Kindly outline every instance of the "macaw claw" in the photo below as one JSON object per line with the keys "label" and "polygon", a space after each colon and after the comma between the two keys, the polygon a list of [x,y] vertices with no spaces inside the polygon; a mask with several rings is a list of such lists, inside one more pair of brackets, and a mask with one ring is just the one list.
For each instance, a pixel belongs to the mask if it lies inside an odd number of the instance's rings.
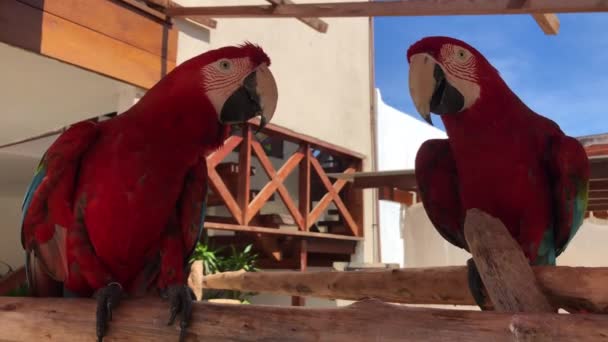
{"label": "macaw claw", "polygon": [[171,285],[168,289],[167,293],[170,304],[170,317],[167,325],[171,325],[173,324],[178,313],[181,315],[180,328],[180,336],[179,341],[181,342],[185,340],[188,325],[191,319],[192,313],[192,307],[193,299],[195,296],[191,289],[185,285]]}
{"label": "macaw claw", "polygon": [[468,272],[467,272],[469,288],[474,299],[476,303],[482,311],[486,311],[486,301],[487,299],[483,291],[484,286],[479,273],[475,264],[473,258],[467,259],[467,266]]}
{"label": "macaw claw", "polygon": [[119,283],[113,282],[103,288],[99,289],[95,296],[96,296],[97,300],[96,323],[96,331],[98,339],[98,342],[102,342],[104,336],[108,326],[108,322],[112,320],[112,310],[117,307],[123,295],[122,287]]}

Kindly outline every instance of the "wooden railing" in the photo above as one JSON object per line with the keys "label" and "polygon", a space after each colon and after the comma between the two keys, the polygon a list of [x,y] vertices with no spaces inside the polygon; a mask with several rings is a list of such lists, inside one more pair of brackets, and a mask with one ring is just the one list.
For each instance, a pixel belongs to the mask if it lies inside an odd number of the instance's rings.
{"label": "wooden railing", "polygon": [[[253,131],[259,127],[259,121],[254,120],[243,126],[240,132],[235,132],[225,141],[224,146],[207,157],[209,181],[210,187],[215,196],[228,210],[230,217],[221,219],[210,217],[205,221],[205,227],[211,229],[260,232],[260,228],[270,228],[254,224],[254,220],[266,203],[277,193],[284,204],[300,233],[290,235],[299,236],[305,235],[320,219],[333,201],[341,220],[347,229],[345,234],[314,233],[315,238],[325,234],[329,238],[336,238],[335,234],[346,237],[363,237],[363,203],[361,190],[348,187],[345,180],[330,181],[321,162],[314,154],[320,152],[339,160],[341,165],[345,165],[340,172],[348,174],[361,171],[363,155],[269,123],[262,131],[266,136],[297,144],[299,147],[291,156],[285,157],[283,165],[276,170],[261,142],[254,136]],[[238,176],[236,180],[227,185],[227,179],[218,172],[218,166],[238,147]],[[251,182],[251,171],[253,157],[256,157],[269,180],[258,192],[252,195]],[[298,168],[297,204],[294,198],[294,194],[290,193],[284,183],[287,177]],[[311,189],[319,193],[319,185],[325,194],[312,206]],[[313,182],[313,174],[321,181]]]}

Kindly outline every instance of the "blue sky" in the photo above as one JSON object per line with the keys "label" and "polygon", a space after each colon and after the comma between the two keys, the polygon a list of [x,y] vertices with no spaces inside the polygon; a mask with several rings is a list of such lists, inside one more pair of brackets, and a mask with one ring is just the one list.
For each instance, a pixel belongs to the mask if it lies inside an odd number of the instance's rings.
{"label": "blue sky", "polygon": [[[560,14],[561,27],[558,36],[546,36],[530,15],[426,17],[375,17],[375,48],[376,86],[380,89],[384,102],[419,119],[410,97],[408,89],[408,64],[405,56],[408,47],[422,37],[436,35],[449,36],[463,40],[475,47],[497,68],[507,83],[526,104],[538,113],[554,120],[568,135],[577,136],[608,132],[608,33],[606,29],[608,14]],[[437,127],[444,129],[438,116],[433,115],[433,121]]]}

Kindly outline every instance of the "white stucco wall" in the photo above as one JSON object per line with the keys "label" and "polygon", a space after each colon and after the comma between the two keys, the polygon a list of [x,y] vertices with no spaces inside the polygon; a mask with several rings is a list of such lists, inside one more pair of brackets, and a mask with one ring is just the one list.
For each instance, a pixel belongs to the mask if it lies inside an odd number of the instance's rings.
{"label": "white stucco wall", "polygon": [[[437,138],[445,138],[446,134],[442,131],[401,112],[383,102],[380,91],[376,90],[377,111],[378,169],[384,171],[389,170],[414,169],[416,154],[421,144],[428,139]],[[379,218],[381,253],[381,263],[398,263],[402,266],[411,264],[414,260],[410,250],[414,250],[415,246],[426,246],[426,241],[421,240],[419,235],[425,233],[420,231],[417,224],[415,231],[404,232],[411,238],[404,240],[403,230],[404,220],[411,220],[416,214],[409,215],[404,212],[405,207],[397,203],[389,201],[380,201],[379,208]],[[422,221],[417,223],[425,225],[431,222],[423,215]]]}

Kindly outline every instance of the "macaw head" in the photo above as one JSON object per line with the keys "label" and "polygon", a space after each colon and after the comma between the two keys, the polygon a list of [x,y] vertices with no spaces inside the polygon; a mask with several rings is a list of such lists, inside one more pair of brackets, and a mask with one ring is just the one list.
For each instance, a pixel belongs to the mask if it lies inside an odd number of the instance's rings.
{"label": "macaw head", "polygon": [[432,126],[431,112],[440,115],[447,115],[465,111],[476,105],[483,96],[495,90],[497,86],[505,85],[497,70],[488,62],[484,56],[473,47],[462,41],[450,37],[435,36],[424,38],[411,45],[407,52],[408,61],[410,65],[409,76],[409,87],[411,96],[418,112]]}
{"label": "macaw head", "polygon": [[204,131],[198,129],[197,134],[203,134],[211,145],[223,142],[231,125],[243,123],[254,117],[260,116],[260,129],[270,122],[276,109],[278,96],[277,84],[269,67],[271,58],[258,46],[247,42],[237,46],[227,46],[205,52],[180,64],[161,80],[139,101],[149,111],[155,111],[164,116],[167,112],[181,116],[183,124],[194,131],[191,126],[204,126]]}

